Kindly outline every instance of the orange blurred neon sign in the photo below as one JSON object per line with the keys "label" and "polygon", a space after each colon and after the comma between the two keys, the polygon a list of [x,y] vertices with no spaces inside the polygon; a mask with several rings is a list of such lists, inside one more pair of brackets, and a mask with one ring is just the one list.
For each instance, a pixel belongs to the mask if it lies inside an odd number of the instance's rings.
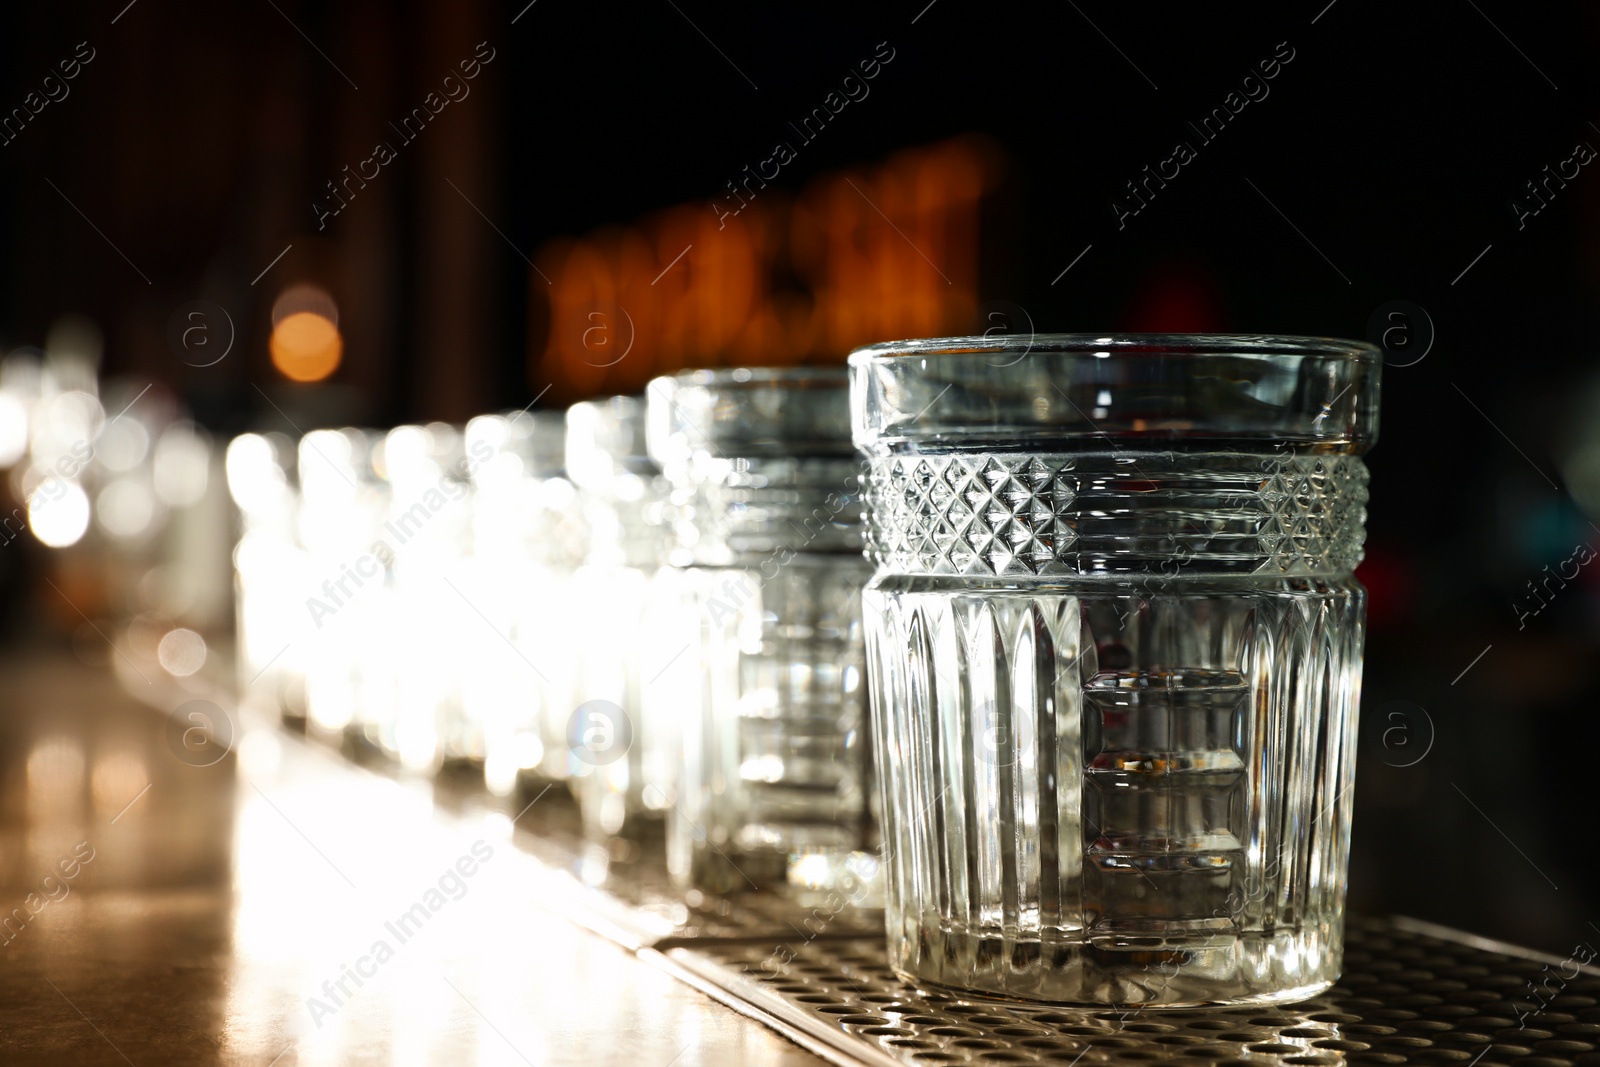
{"label": "orange blurred neon sign", "polygon": [[963,138],[900,152],[879,166],[819,176],[792,199],[771,188],[735,216],[700,205],[678,205],[627,227],[606,227],[584,237],[553,239],[535,257],[544,269],[529,276],[534,312],[529,373],[535,391],[550,385],[550,401],[565,402],[601,394],[639,392],[657,374],[688,367],[741,364],[769,365],[840,360],[854,346],[875,341],[966,331],[976,315],[979,204],[998,176],[997,153],[983,141]]}

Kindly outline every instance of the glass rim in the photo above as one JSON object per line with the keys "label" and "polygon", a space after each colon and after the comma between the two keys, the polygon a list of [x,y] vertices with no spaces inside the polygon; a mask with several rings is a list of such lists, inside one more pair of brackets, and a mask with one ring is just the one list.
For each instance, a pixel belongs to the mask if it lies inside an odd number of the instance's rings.
{"label": "glass rim", "polygon": [[864,366],[893,360],[931,356],[991,356],[997,353],[1027,352],[1062,353],[1090,353],[1101,349],[1124,356],[1295,356],[1329,358],[1343,357],[1355,362],[1382,364],[1383,350],[1367,342],[1329,336],[1284,334],[1133,332],[1094,333],[1074,332],[1021,335],[976,335],[913,339],[874,343],[853,349],[847,360],[851,366]]}
{"label": "glass rim", "polygon": [[566,410],[565,466],[570,480],[584,488],[605,490],[622,474],[647,475],[659,472],[659,467],[648,457],[646,442],[646,400],[641,396],[617,394],[572,403]]}
{"label": "glass rim", "polygon": [[732,389],[744,386],[757,387],[774,385],[801,386],[813,381],[822,386],[831,387],[848,384],[848,367],[842,363],[773,366],[747,366],[686,369],[658,376],[648,384],[653,388],[659,383]]}
{"label": "glass rim", "polygon": [[646,435],[650,454],[670,475],[684,455],[701,452],[722,458],[855,456],[849,417],[850,368],[842,362],[765,367],[751,366],[691,369],[653,378],[647,387]]}
{"label": "glass rim", "polygon": [[1383,352],[1367,342],[1330,337],[1226,333],[1049,333],[915,339],[860,347],[850,354],[852,427],[855,445],[869,455],[908,451],[1081,450],[1094,440],[1142,449],[1283,448],[1362,454],[1375,443]]}

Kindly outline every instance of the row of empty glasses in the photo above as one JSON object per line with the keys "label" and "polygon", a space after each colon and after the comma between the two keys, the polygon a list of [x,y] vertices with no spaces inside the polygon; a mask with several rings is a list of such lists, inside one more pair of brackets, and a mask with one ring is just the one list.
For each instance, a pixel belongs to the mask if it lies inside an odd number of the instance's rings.
{"label": "row of empty glasses", "polygon": [[313,431],[294,443],[271,434],[236,437],[226,453],[229,484],[244,520],[237,560],[239,672],[248,700],[304,720],[311,732],[374,746],[419,773],[458,763],[481,766],[487,788],[501,795],[565,783],[577,800],[590,839],[660,842],[678,884],[719,893],[749,888],[837,889],[841,879],[869,900],[877,873],[859,592],[871,573],[862,554],[859,461],[850,442],[845,368],[697,371],[654,383],[646,399],[618,397],[575,405],[567,411],[479,416],[463,426],[404,426],[382,433],[350,429]]}
{"label": "row of empty glasses", "polygon": [[1066,336],[905,342],[857,351],[846,366],[688,371],[652,382],[644,396],[392,430],[241,436],[227,449],[228,480],[244,519],[237,559],[241,683],[248,698],[305,718],[309,730],[377,747],[420,773],[455,764],[478,767],[493,793],[569,788],[595,845],[660,843],[675,884],[709,894],[772,890],[809,906],[882,905],[893,965],[907,977],[983,995],[1090,1004],[1272,1003],[1311,996],[1339,974],[1365,593],[1350,574],[1360,555],[1380,361],[1370,346],[1324,338]]}

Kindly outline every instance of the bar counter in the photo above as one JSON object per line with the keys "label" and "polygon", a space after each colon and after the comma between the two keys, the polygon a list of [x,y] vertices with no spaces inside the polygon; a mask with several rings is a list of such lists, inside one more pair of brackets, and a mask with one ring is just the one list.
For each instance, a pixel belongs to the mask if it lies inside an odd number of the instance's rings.
{"label": "bar counter", "polygon": [[[0,1061],[9,1064],[422,1064],[746,1064],[797,1067],[819,1061],[771,1031],[536,904],[541,866],[517,847],[507,814],[440,811],[428,783],[385,780],[278,730],[245,727],[226,753],[188,731],[202,724],[152,709],[186,702],[157,671],[106,651],[106,666],[90,666],[55,648],[35,647],[0,659],[4,707],[0,720],[0,804],[4,924],[0,991]],[[149,701],[128,695],[148,684]]]}
{"label": "bar counter", "polygon": [[0,1063],[165,1064],[717,1064],[915,1067],[923,1064],[1222,1067],[1455,1064],[1471,1067],[1600,1067],[1600,976],[1592,951],[1559,959],[1411,919],[1351,916],[1341,981],[1301,1004],[1208,1010],[1069,1009],[1018,1001],[978,1000],[902,982],[888,969],[879,913],[787,910],[768,894],[678,896],[649,862],[583,848],[574,805],[557,791],[496,799],[464,775],[407,777],[348,742],[340,752],[232,706],[225,669],[176,679],[128,643],[78,642],[74,653],[39,644],[0,657],[5,706],[0,721],[0,955]]}

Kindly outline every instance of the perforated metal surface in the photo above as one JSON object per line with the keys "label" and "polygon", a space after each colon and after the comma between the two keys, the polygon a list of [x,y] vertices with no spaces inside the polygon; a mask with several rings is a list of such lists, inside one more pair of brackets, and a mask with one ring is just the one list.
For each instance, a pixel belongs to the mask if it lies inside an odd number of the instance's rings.
{"label": "perforated metal surface", "polygon": [[1176,1067],[1273,1067],[1278,1064],[1458,1064],[1467,1067],[1600,1067],[1600,970],[1406,919],[1349,919],[1343,977],[1331,990],[1305,1003],[1284,1008],[1162,1011],[1063,1009],[1017,1003],[975,1002],[902,983],[888,968],[879,913],[845,911],[817,927],[816,914],[771,895],[679,898],[651,846],[600,861],[581,839],[575,809],[559,790],[537,799],[488,797],[475,787],[446,776],[431,786],[438,805],[464,815],[498,808],[514,819],[519,847],[539,859],[549,875],[535,904],[554,908],[838,1065],[1031,1064],[1093,1065],[1169,1063]]}
{"label": "perforated metal surface", "polygon": [[[910,1065],[1023,1063],[1076,1065],[1169,1063],[1177,1067],[1271,1067],[1278,1064],[1461,1065],[1465,1067],[1600,1067],[1600,970],[1485,941],[1413,920],[1351,917],[1347,927],[1344,975],[1332,989],[1308,1002],[1288,1007],[1172,1011],[1079,1010],[967,1000],[947,992],[915,988],[888,970],[880,912],[844,911],[817,928],[814,913],[771,895],[749,893],[726,898],[694,894],[687,903],[672,889],[653,845],[596,866],[595,853],[583,844],[571,798],[554,790],[516,818],[519,845],[550,868],[556,893],[540,901],[788,1036],[836,1064]],[[474,790],[439,782],[434,794],[443,807],[498,805]],[[512,815],[524,799],[506,801]]]}
{"label": "perforated metal surface", "polygon": [[[1205,1011],[1080,1011],[967,1002],[953,995],[917,989],[898,980],[888,969],[881,940],[815,941],[792,947],[793,959],[778,967],[772,944],[706,944],[672,953],[679,965],[797,1028],[839,1035],[840,1060],[906,1063],[1146,1064],[1161,1061],[1197,1067],[1260,1067],[1272,1064],[1466,1064],[1529,1067],[1589,1067],[1600,1064],[1600,977],[1566,965],[1493,951],[1398,920],[1351,920],[1344,977],[1331,991],[1293,1007]],[[1531,998],[1530,980],[1547,1006]]]}

